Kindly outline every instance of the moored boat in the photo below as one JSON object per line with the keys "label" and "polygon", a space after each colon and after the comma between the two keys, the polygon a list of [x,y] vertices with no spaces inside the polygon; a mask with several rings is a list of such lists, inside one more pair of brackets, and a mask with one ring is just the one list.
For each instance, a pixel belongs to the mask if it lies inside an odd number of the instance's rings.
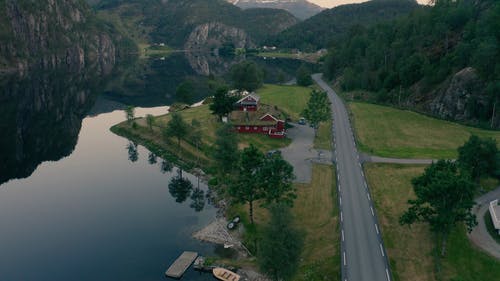
{"label": "moored boat", "polygon": [[233,272],[223,268],[214,268],[213,270],[213,274],[217,279],[225,281],[238,281],[240,280],[240,276],[237,274]]}

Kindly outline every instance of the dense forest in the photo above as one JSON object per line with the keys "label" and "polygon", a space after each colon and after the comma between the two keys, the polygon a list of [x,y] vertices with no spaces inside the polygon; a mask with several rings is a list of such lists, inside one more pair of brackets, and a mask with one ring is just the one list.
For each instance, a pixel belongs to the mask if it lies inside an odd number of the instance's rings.
{"label": "dense forest", "polygon": [[326,10],[282,32],[277,36],[269,39],[267,43],[278,46],[282,48],[296,48],[305,51],[313,51],[331,46],[334,42],[344,37],[354,25],[358,25],[367,27],[381,21],[389,20],[399,16],[406,15],[415,9],[419,6],[415,0],[373,0],[368,2],[357,4],[344,5],[334,8]]}
{"label": "dense forest", "polygon": [[285,10],[273,9],[249,9],[243,10],[223,0],[172,0],[168,1],[156,0],[87,0],[98,11],[102,18],[112,21],[114,25],[125,27],[121,30],[127,33],[137,41],[156,42],[166,43],[173,47],[182,47],[193,29],[202,24],[217,22],[231,27],[235,27],[243,30],[257,43],[297,23],[298,19]]}
{"label": "dense forest", "polygon": [[409,107],[448,119],[473,123],[486,126],[498,127],[497,104],[500,93],[500,46],[500,2],[493,0],[462,0],[456,1],[442,0],[436,1],[435,6],[417,10],[407,17],[379,24],[371,28],[358,27],[351,29],[349,37],[344,41],[331,48],[325,62],[325,73],[331,79],[341,76],[340,85],[345,91],[364,90],[372,93],[361,97],[377,102]]}

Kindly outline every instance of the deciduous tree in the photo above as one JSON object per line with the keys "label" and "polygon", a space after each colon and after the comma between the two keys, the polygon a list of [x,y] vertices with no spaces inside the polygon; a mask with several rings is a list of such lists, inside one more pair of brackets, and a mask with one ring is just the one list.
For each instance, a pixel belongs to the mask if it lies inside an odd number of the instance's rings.
{"label": "deciduous tree", "polygon": [[412,180],[412,184],[417,198],[409,201],[410,207],[400,218],[400,224],[405,225],[409,225],[419,222],[425,222],[429,224],[432,231],[440,236],[441,250],[441,255],[444,256],[446,251],[446,244],[448,235],[455,225],[464,222],[470,231],[477,224],[475,215],[471,213],[474,202],[475,185],[472,182],[468,174],[460,172],[456,163],[449,161],[442,160],[432,164],[425,170],[424,174]]}
{"label": "deciduous tree", "polygon": [[180,148],[181,139],[187,136],[188,134],[189,127],[180,114],[176,112],[172,113],[172,118],[168,123],[166,128],[164,132],[164,136],[167,137],[176,137],[178,141],[178,145]]}
{"label": "deciduous tree", "polygon": [[234,108],[234,104],[237,100],[237,97],[229,95],[228,90],[226,87],[221,87],[216,90],[213,101],[209,106],[209,107],[213,114],[218,116],[219,120],[222,120],[222,116],[223,117],[227,115],[231,112],[232,112]]}
{"label": "deciduous tree", "polygon": [[153,115],[149,114],[147,114],[146,117],[146,121],[147,125],[152,133],[153,130],[153,126],[155,122],[155,119]]}
{"label": "deciduous tree", "polygon": [[296,197],[296,190],[293,184],[295,177],[292,166],[282,158],[280,154],[276,154],[269,157],[265,158],[259,171],[259,183],[264,193],[263,198],[267,205],[274,203],[284,204],[288,206],[293,206],[293,202]]}
{"label": "deciduous tree", "polygon": [[135,107],[133,106],[127,106],[125,110],[125,111],[127,122],[130,126],[132,124],[133,120],[135,117]]}
{"label": "deciduous tree", "polygon": [[310,97],[306,108],[303,112],[303,116],[312,124],[315,130],[315,134],[317,134],[317,130],[320,123],[328,120],[331,116],[331,109],[329,100],[326,92],[322,92],[315,90],[313,90]]}
{"label": "deciduous tree", "polygon": [[263,76],[264,76],[263,72],[257,65],[257,64],[251,61],[244,61],[240,63],[235,65],[231,69],[231,78],[234,87],[240,90],[254,91],[262,86]]}
{"label": "deciduous tree", "polygon": [[239,159],[238,148],[238,141],[234,132],[234,127],[230,124],[224,124],[217,130],[216,135],[215,148],[213,156],[217,163],[217,167],[220,174],[223,176],[229,173],[231,173]]}
{"label": "deciduous tree", "polygon": [[255,201],[263,198],[265,193],[259,179],[264,159],[264,154],[259,151],[255,146],[252,145],[244,149],[241,154],[238,164],[238,170],[235,176],[235,178],[230,185],[229,189],[229,193],[236,202],[249,205],[249,210],[250,220],[253,225],[254,222],[253,209]]}
{"label": "deciduous tree", "polygon": [[311,76],[311,72],[309,68],[306,65],[302,64],[298,69],[296,74],[297,84],[301,86],[309,86],[313,84],[313,81]]}
{"label": "deciduous tree", "polygon": [[494,175],[497,168],[497,155],[498,151],[496,142],[497,141],[491,138],[486,138],[482,139],[475,135],[471,135],[468,141],[462,146],[458,148],[459,157],[458,158],[458,162],[462,168],[470,172],[473,179],[477,182],[479,182],[480,178],[485,175]]}
{"label": "deciduous tree", "polygon": [[287,205],[278,205],[271,206],[271,222],[264,228],[258,254],[259,258],[258,260],[260,268],[264,272],[275,281],[282,280],[291,280],[297,271],[303,246],[303,234],[294,228],[291,214]]}

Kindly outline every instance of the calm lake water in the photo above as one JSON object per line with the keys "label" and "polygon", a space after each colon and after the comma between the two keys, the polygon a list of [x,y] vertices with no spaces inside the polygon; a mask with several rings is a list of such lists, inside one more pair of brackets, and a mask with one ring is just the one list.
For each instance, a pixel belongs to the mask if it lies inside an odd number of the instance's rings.
{"label": "calm lake water", "polygon": [[[168,188],[170,181],[179,174],[176,167],[169,171],[161,159],[153,159],[146,149],[110,132],[109,127],[125,119],[124,104],[131,104],[144,107],[137,109],[136,115],[167,113],[166,105],[180,99],[174,95],[178,84],[189,79],[195,86],[194,95],[186,98],[198,101],[205,93],[206,69],[198,69],[192,58],[174,56],[163,60],[131,62],[107,75],[92,70],[69,74],[65,71],[42,72],[29,74],[22,77],[0,77],[0,281],[119,280],[129,281],[166,280],[164,272],[177,256],[186,250],[196,251],[203,255],[214,255],[216,246],[191,239],[191,234],[209,223],[215,216],[216,210],[204,200],[205,185],[200,185],[194,176],[184,173],[184,177],[191,181],[198,196],[191,196],[192,192],[181,194]],[[298,67],[297,62],[259,62],[275,76],[279,71],[287,77]],[[210,274],[202,274],[190,269],[181,280],[213,280]],[[232,64],[218,62],[214,67],[220,76]]]}

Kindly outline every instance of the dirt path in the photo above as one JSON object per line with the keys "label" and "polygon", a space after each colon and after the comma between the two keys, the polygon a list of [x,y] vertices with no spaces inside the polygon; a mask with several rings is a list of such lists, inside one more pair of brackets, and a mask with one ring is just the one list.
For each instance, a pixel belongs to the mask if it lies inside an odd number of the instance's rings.
{"label": "dirt path", "polygon": [[415,159],[393,158],[388,158],[376,156],[369,155],[362,153],[360,153],[360,158],[362,162],[381,163],[399,164],[403,164],[426,165],[434,163],[432,162],[437,162],[437,160],[433,159]]}

